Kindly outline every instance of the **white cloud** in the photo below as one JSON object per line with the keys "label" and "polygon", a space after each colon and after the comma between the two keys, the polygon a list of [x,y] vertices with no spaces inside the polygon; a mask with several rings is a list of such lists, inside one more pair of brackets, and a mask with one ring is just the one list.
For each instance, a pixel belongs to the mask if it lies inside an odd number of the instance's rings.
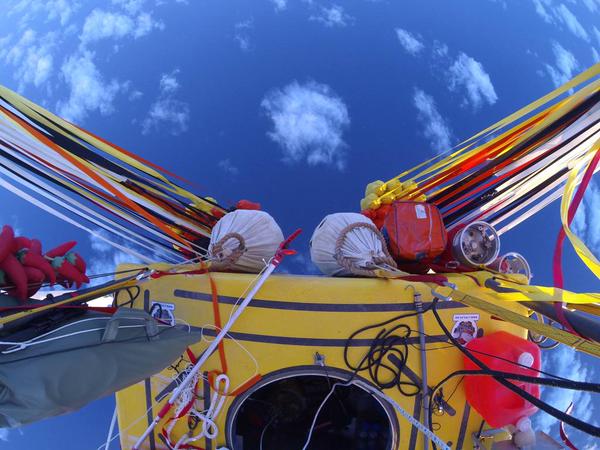
{"label": "white cloud", "polygon": [[274,5],[275,9],[277,12],[285,10],[287,7],[287,0],[270,0],[273,5]]}
{"label": "white cloud", "polygon": [[[93,251],[93,257],[89,259],[87,273],[89,275],[110,274],[105,277],[94,278],[93,284],[100,284],[112,280],[118,265],[126,263],[139,264],[144,262],[132,255],[119,250],[115,248],[99,237],[91,234],[89,236],[91,247]],[[130,246],[130,244],[120,240],[114,235],[109,236],[107,232],[101,229],[96,229],[94,232],[115,242],[120,245]],[[150,258],[158,260],[160,258]]]}
{"label": "white cloud", "polygon": [[321,7],[319,13],[315,15],[310,15],[309,20],[317,21],[323,24],[328,27],[343,27],[348,25],[352,23],[354,19],[345,12],[342,6],[333,4],[331,7]]}
{"label": "white cloud", "polygon": [[439,58],[444,58],[448,56],[449,50],[448,45],[439,41],[435,40],[433,44],[433,56]]}
{"label": "white cloud", "polygon": [[237,33],[234,37],[238,44],[241,50],[245,51],[249,51],[251,47],[250,41],[249,37],[244,35],[238,34]]}
{"label": "white cloud", "polygon": [[140,12],[144,6],[146,0],[112,0],[112,4],[119,6],[124,10],[131,15],[134,15]]}
{"label": "white cloud", "polygon": [[7,15],[11,16],[16,14],[19,18],[19,22],[22,26],[26,26],[38,14],[44,17],[48,21],[59,20],[60,24],[64,26],[68,23],[70,19],[80,6],[79,2],[67,0],[22,0],[18,2],[8,11]]}
{"label": "white cloud", "polygon": [[568,81],[573,77],[575,70],[578,70],[579,64],[574,55],[563,47],[557,42],[553,42],[552,46],[555,59],[555,67],[548,64],[545,65],[546,69],[552,80],[554,85],[557,87]]}
{"label": "white cloud", "polygon": [[588,246],[593,253],[600,256],[600,187],[596,182],[592,180],[587,189],[583,201],[580,205],[574,219],[572,226],[573,230]]}
{"label": "white cloud", "polygon": [[[561,345],[559,348],[544,354],[543,363],[543,369],[557,375],[571,380],[580,381],[586,381],[593,380],[593,370],[583,363],[576,351],[568,347]],[[573,415],[581,420],[588,422],[594,417],[594,409],[591,399],[590,394],[586,392],[566,389],[550,388],[542,390],[542,399],[558,409],[564,411],[570,403],[574,403],[574,408]],[[556,431],[558,426],[558,421],[551,416],[540,411],[533,418],[535,424],[534,428],[550,434],[553,429]]]}
{"label": "white cloud", "polygon": [[586,31],[577,18],[564,4],[560,4],[555,10],[555,13],[571,32],[576,36],[584,40],[589,41],[589,37]]}
{"label": "white cloud", "polygon": [[233,165],[229,158],[222,160],[218,162],[218,167],[225,173],[230,175],[235,176],[239,174],[239,168]]}
{"label": "white cloud", "polygon": [[596,63],[600,63],[600,55],[596,49],[596,48],[593,47],[591,48],[592,52],[592,58],[595,64]]}
{"label": "white cloud", "polygon": [[175,136],[187,131],[190,114],[190,109],[188,104],[173,97],[181,87],[176,77],[179,72],[178,68],[170,73],[162,74],[160,81],[160,88],[158,97],[151,106],[147,116],[142,123],[142,133],[146,134],[155,129],[169,126],[169,132]]}
{"label": "white cloud", "polygon": [[451,148],[452,132],[445,120],[438,111],[433,97],[424,92],[422,89],[415,88],[413,99],[413,103],[418,111],[417,117],[419,121],[424,127],[423,134],[429,141],[435,152],[439,154]]}
{"label": "white cloud", "polygon": [[56,46],[57,39],[55,33],[50,32],[40,38],[33,29],[26,29],[19,40],[10,46],[9,43],[12,37],[6,36],[0,40],[0,60],[6,64],[14,67],[13,73],[13,77],[18,83],[18,90],[23,91],[28,84],[32,84],[37,87],[41,86],[49,79],[52,74],[54,62],[53,51]]}
{"label": "white cloud", "polygon": [[142,37],[148,34],[154,29],[164,29],[164,25],[160,21],[155,21],[149,13],[141,13],[135,18],[125,14],[109,12],[98,9],[95,9],[86,17],[80,37],[82,44],[85,45],[104,39],[120,39],[129,36],[136,38]]}
{"label": "white cloud", "polygon": [[[586,30],[572,11],[563,3],[561,3],[556,6],[553,0],[533,0],[536,12],[544,21],[550,24],[558,25],[563,24],[572,33],[576,36],[586,41],[589,41],[589,36]],[[590,11],[593,12],[597,9],[598,0],[584,0],[584,2]]]}
{"label": "white cloud", "polygon": [[247,51],[251,50],[251,43],[250,39],[249,32],[253,27],[253,19],[249,19],[235,24],[235,31],[234,38],[242,51]]}
{"label": "white cloud", "polygon": [[548,11],[546,8],[551,8],[551,3],[547,0],[533,0],[536,12],[545,22],[550,23],[554,23],[554,19],[552,15]]}
{"label": "white cloud", "polygon": [[128,97],[130,101],[134,101],[140,99],[143,95],[144,94],[140,91],[138,90],[134,90],[130,92],[129,97]]}
{"label": "white cloud", "polygon": [[175,69],[173,72],[162,75],[160,81],[160,89],[161,93],[166,94],[174,93],[178,90],[180,86],[178,81],[176,77],[179,73],[179,69]]}
{"label": "white cloud", "polygon": [[461,88],[466,91],[466,98],[463,103],[470,103],[476,109],[486,102],[491,105],[495,103],[498,98],[492,83],[490,77],[484,69],[481,63],[466,54],[461,52],[449,70],[449,88],[454,91],[458,91]]}
{"label": "white cloud", "polygon": [[[396,28],[395,31],[398,39],[401,45],[408,53],[412,55],[416,55],[424,49],[424,44],[412,34],[406,30],[400,28]],[[446,51],[447,53],[447,46]]]}
{"label": "white cloud", "polygon": [[307,161],[309,165],[323,164],[335,167],[341,171],[345,166],[345,157],[344,150],[347,146],[343,139],[343,132],[350,126],[350,120],[347,108],[342,99],[333,92],[329,86],[311,81],[302,85],[295,81],[281,89],[274,89],[267,94],[261,103],[262,107],[273,122],[273,130],[268,132],[268,136],[282,148],[285,161],[292,162]]}
{"label": "white cloud", "polygon": [[150,33],[154,29],[164,30],[164,24],[159,21],[155,21],[149,13],[143,13],[137,16],[136,22],[136,26],[133,34],[134,38],[139,38],[144,36]]}
{"label": "white cloud", "polygon": [[81,122],[93,111],[97,111],[104,115],[112,113],[114,109],[113,102],[118,93],[125,90],[127,85],[114,80],[106,81],[94,63],[94,53],[87,51],[71,55],[61,67],[62,76],[70,90],[69,99],[58,103],[58,110],[60,115],[70,121]]}
{"label": "white cloud", "polygon": [[0,441],[8,442],[9,438],[10,429],[6,428],[0,428]]}
{"label": "white cloud", "polygon": [[593,27],[594,35],[595,35],[599,45],[600,45],[600,30],[597,29],[599,28]]}
{"label": "white cloud", "polygon": [[34,45],[36,38],[36,32],[31,29],[26,29],[19,40],[8,48],[3,52],[3,57],[6,62],[10,64],[15,65],[19,64],[22,60],[29,46]]}
{"label": "white cloud", "polygon": [[583,2],[588,9],[589,9],[589,11],[593,13],[597,11],[600,5],[600,1],[598,0],[583,0]]}
{"label": "white cloud", "polygon": [[585,202],[581,202],[578,208],[571,224],[571,228],[576,235],[581,237],[585,236],[585,233],[587,229],[587,212]]}

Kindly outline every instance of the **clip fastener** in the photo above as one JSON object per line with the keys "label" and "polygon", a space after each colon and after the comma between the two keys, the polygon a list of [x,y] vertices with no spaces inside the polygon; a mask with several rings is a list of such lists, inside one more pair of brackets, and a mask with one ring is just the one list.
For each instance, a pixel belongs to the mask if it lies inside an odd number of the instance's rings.
{"label": "clip fastener", "polygon": [[[452,299],[451,295],[446,296],[436,291],[434,287],[431,290],[431,294],[436,298],[441,301],[452,301]],[[452,291],[456,290],[456,285],[452,283],[448,282],[443,282],[444,286],[448,287],[453,290]]]}

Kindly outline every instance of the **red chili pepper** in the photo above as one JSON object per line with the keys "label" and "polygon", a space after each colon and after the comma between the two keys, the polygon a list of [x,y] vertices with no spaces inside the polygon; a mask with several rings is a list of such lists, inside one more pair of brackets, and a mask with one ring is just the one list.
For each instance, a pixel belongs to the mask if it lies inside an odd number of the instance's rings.
{"label": "red chili pepper", "polygon": [[63,256],[77,244],[76,241],[69,241],[58,246],[53,249],[48,251],[45,255],[45,256],[49,258],[53,258],[59,256]]}
{"label": "red chili pepper", "polygon": [[31,245],[30,250],[35,253],[41,255],[42,253],[42,246],[41,242],[37,239],[32,239],[31,241]]}
{"label": "red chili pepper", "polygon": [[86,263],[81,256],[77,253],[73,253],[72,252],[74,261],[72,263],[77,269],[77,270],[83,274],[85,274],[86,270]]}
{"label": "red chili pepper", "polygon": [[8,225],[4,225],[0,234],[0,261],[4,260],[7,255],[12,252],[12,248],[14,237],[14,233],[12,228]]}
{"label": "red chili pepper", "polygon": [[23,253],[20,257],[20,261],[24,266],[29,267],[35,268],[41,271],[45,274],[45,276],[52,284],[56,284],[56,275],[54,270],[50,263],[41,255],[30,250]]}
{"label": "red chili pepper", "polygon": [[24,267],[25,275],[26,273],[28,283],[28,287],[27,296],[32,297],[40,288],[45,279],[45,274],[40,270],[34,267]]}
{"label": "red chili pepper", "polygon": [[27,299],[27,277],[23,267],[14,255],[8,254],[2,262],[0,262],[0,269],[4,271],[10,281],[15,287],[14,289],[15,295],[19,300],[24,301]]}
{"label": "red chili pepper", "polygon": [[25,248],[30,248],[31,246],[31,240],[25,237],[21,236],[13,238],[12,252],[17,252]]}
{"label": "red chili pepper", "polygon": [[62,263],[57,268],[59,274],[63,276],[66,280],[75,282],[76,287],[79,289],[82,283],[86,283],[89,282],[89,278],[84,274],[80,272],[70,263],[66,260],[63,259]]}

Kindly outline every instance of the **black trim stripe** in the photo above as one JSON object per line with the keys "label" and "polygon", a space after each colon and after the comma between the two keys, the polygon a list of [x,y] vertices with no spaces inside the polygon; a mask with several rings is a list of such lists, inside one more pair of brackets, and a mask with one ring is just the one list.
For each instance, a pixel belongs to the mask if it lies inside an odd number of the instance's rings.
{"label": "black trim stripe", "polygon": [[463,411],[463,415],[462,417],[460,429],[456,445],[456,449],[462,449],[464,440],[469,419],[470,411],[470,405],[467,403],[465,403],[465,407]]}
{"label": "black trim stripe", "polygon": [[[422,399],[422,395],[417,395],[415,398],[413,413],[413,417],[418,421],[420,421],[420,416]],[[415,425],[411,425],[411,433],[410,438],[409,449],[416,449],[416,441],[418,434],[418,430]]]}
{"label": "black trim stripe", "polygon": [[[144,386],[146,402],[147,414],[147,418],[148,426],[150,426],[154,419],[154,415],[152,405],[153,405],[152,401],[151,382],[149,377],[148,379],[144,380]],[[149,310],[150,298],[150,294],[148,290],[144,290],[144,308],[147,312]],[[152,432],[149,437],[150,450],[154,450],[156,449],[154,432]]]}
{"label": "black trim stripe", "polygon": [[[234,332],[229,332],[224,339],[229,339],[233,338],[240,341],[247,341],[265,343],[271,343],[287,345],[313,346],[328,347],[344,347],[346,343],[346,339],[299,338],[291,337],[287,337],[269,336],[254,334]],[[178,383],[175,379],[159,393],[155,399],[157,402],[161,400],[173,390]],[[414,382],[420,385],[420,379],[408,366],[403,366],[402,372]],[[351,344],[354,347],[362,346],[369,347],[373,341],[369,339],[354,339]],[[441,335],[439,336],[430,336],[426,337],[426,343],[446,342],[446,336]],[[213,337],[217,335],[216,330],[210,329],[204,329],[203,333],[208,336]],[[413,344],[418,343],[419,337],[407,339],[407,342]],[[395,355],[390,355],[389,358],[392,363],[399,362]],[[191,327],[195,330],[200,330],[199,328]]]}
{"label": "black trim stripe", "polygon": [[[294,337],[282,336],[262,335],[250,333],[234,332],[229,332],[225,339],[233,338],[242,341],[277,344],[284,345],[312,346],[329,347],[344,347],[348,341],[347,339],[325,338],[316,338]],[[366,347],[371,345],[373,339],[354,339],[348,344],[353,347]],[[426,343],[439,343],[448,341],[446,335],[439,335],[437,336],[430,336],[426,337]],[[217,331],[213,329],[204,329],[204,334],[213,337],[217,335]],[[417,344],[419,341],[419,337],[405,339],[408,344]]]}
{"label": "black trim stripe", "polygon": [[[253,299],[250,305],[252,307],[273,309],[303,311],[332,312],[392,312],[415,311],[414,303],[369,303],[359,304],[337,303],[317,303],[289,301]],[[173,295],[178,298],[182,298],[210,302],[212,298],[211,294],[175,289]],[[452,309],[466,307],[462,303],[451,301],[438,303],[437,309]],[[219,296],[219,303],[232,305],[238,303],[240,299],[233,297]],[[424,309],[429,306],[432,302],[423,302]]]}
{"label": "black trim stripe", "polygon": [[[211,390],[208,376],[208,372],[204,371],[203,374],[203,392],[204,400],[203,398],[204,409],[207,410],[210,408],[211,398]],[[207,436],[205,439],[205,450],[212,450],[213,445],[212,444],[212,440]]]}

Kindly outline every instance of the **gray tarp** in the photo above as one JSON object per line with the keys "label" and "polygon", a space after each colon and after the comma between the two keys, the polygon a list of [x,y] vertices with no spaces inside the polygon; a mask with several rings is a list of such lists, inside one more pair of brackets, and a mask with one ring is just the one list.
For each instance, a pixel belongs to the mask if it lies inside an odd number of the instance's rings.
{"label": "gray tarp", "polygon": [[94,330],[30,347],[10,354],[0,354],[0,427],[13,427],[76,410],[92,401],[136,383],[160,371],[173,362],[185,351],[186,347],[200,340],[200,333],[179,326],[171,327],[160,324],[143,311],[121,307],[112,317],[106,314],[89,312],[68,322],[67,326],[45,337],[52,338],[87,330]]}

